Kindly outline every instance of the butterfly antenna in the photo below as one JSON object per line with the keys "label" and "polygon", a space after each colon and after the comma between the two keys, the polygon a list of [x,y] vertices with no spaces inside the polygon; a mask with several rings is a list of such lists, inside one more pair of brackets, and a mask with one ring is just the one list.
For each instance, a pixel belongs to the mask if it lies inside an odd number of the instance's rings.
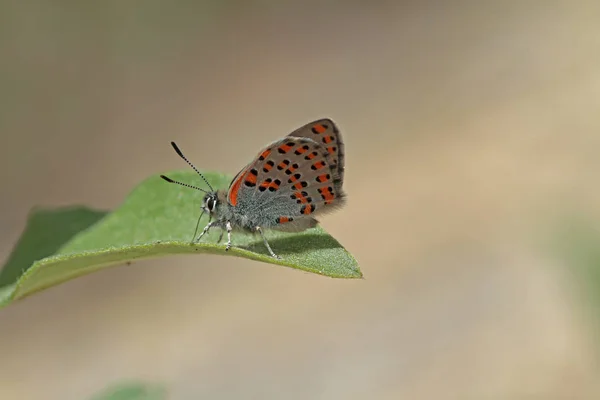
{"label": "butterfly antenna", "polygon": [[211,192],[214,192],[214,189],[203,175],[183,154],[176,144],[174,143],[176,142],[171,142],[171,144],[174,149],[181,158],[189,164],[200,176],[208,186],[210,188]]}
{"label": "butterfly antenna", "polygon": [[177,181],[173,180],[170,178],[164,175],[160,175],[161,178],[170,183],[174,183],[183,186],[201,191],[205,193],[209,193],[207,191],[203,189],[193,185],[191,185]]}

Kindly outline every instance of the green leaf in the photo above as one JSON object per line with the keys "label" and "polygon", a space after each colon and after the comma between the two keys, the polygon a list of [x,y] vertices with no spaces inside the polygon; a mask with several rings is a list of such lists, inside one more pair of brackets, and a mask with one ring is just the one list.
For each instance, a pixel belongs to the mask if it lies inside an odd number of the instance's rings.
{"label": "green leaf", "polygon": [[[313,228],[301,233],[265,232],[270,244],[283,259],[277,260],[269,255],[259,235],[233,232],[233,246],[229,252],[225,252],[225,245],[217,243],[220,231],[215,228],[198,243],[191,243],[203,196],[202,192],[166,183],[158,175],[149,178],[133,190],[121,207],[111,213],[80,207],[74,207],[51,210],[36,210],[31,214],[25,231],[0,275],[0,281],[5,286],[0,288],[0,306],[43,289],[115,264],[121,264],[138,259],[151,258],[175,254],[207,253],[236,256],[290,267],[336,278],[362,278],[361,273],[354,258],[332,237],[319,227]],[[231,177],[214,173],[206,172],[206,176],[215,189],[228,187]],[[199,179],[195,173],[178,171],[168,175],[174,179],[197,184]],[[209,221],[206,214],[200,222],[202,227]]]}
{"label": "green leaf", "polygon": [[83,207],[68,207],[63,209],[49,210],[39,209],[32,212],[29,217],[25,231],[0,273],[0,287],[14,283],[23,272],[29,268],[35,260],[39,260],[57,253],[60,248],[77,234],[97,222],[107,214],[107,212],[91,210]]}
{"label": "green leaf", "polygon": [[91,400],[162,400],[166,399],[167,392],[162,386],[139,383],[123,383],[118,385],[111,387],[92,397]]}

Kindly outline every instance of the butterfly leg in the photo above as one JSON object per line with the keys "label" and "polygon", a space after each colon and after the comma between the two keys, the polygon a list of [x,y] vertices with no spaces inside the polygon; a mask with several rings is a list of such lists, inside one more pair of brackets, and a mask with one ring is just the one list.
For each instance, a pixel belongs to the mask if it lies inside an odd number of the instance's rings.
{"label": "butterfly leg", "polygon": [[211,227],[215,226],[218,223],[216,222],[209,222],[205,227],[199,236],[196,240],[196,242],[199,242],[202,237],[209,231]]}
{"label": "butterfly leg", "polygon": [[223,239],[224,231],[225,230],[221,229],[221,232],[218,240],[217,243],[221,243],[222,239]]}
{"label": "butterfly leg", "polygon": [[228,251],[231,247],[231,237],[232,227],[230,221],[227,221],[226,223],[226,227],[228,239],[225,250]]}
{"label": "butterfly leg", "polygon": [[281,259],[281,257],[275,254],[271,248],[262,230],[258,225],[255,229],[260,233],[265,245],[267,248],[271,256],[277,259]]}

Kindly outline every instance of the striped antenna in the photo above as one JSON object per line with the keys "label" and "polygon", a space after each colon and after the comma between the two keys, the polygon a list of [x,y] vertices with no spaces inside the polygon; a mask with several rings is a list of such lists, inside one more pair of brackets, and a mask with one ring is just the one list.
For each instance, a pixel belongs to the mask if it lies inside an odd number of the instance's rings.
{"label": "striped antenna", "polygon": [[[208,186],[210,188],[211,192],[214,192],[214,189],[203,175],[204,174],[200,173],[198,169],[186,158],[178,147],[175,142],[171,142],[171,144],[174,149],[181,158],[196,171]],[[177,182],[176,182],[174,183],[179,183]]]}

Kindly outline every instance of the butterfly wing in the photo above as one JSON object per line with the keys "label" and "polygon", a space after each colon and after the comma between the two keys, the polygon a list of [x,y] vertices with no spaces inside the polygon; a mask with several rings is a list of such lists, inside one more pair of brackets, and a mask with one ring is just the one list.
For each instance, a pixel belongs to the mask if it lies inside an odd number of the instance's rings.
{"label": "butterfly wing", "polygon": [[325,118],[311,122],[299,128],[287,136],[309,138],[322,145],[328,153],[332,164],[336,170],[340,181],[343,181],[344,174],[345,160],[344,145],[340,131],[334,122],[330,119]]}
{"label": "butterfly wing", "polygon": [[289,231],[299,231],[315,225],[314,216],[333,210],[343,205],[344,199],[341,180],[338,172],[339,161],[335,164],[326,148],[311,138],[288,136],[273,143],[262,150],[253,162],[243,169],[231,183],[228,194],[229,203],[258,226]]}

